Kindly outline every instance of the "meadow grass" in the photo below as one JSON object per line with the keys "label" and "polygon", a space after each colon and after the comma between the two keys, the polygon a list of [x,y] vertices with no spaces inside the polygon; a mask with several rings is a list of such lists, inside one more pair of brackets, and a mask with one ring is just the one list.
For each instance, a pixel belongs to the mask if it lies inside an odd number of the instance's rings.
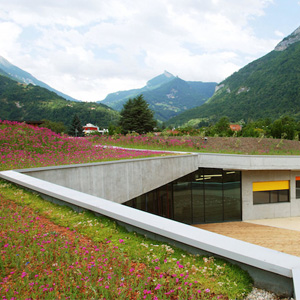
{"label": "meadow grass", "polygon": [[[34,193],[27,191],[1,180],[0,185],[0,247],[1,251],[0,270],[0,293],[3,299],[182,299],[241,299],[252,290],[252,281],[247,273],[227,262],[211,257],[194,256],[167,244],[151,240],[135,233],[130,233],[110,219],[97,216],[88,211],[76,212],[67,207],[57,205],[44,200]],[[0,121],[0,170],[17,169],[32,167],[122,159],[167,154],[160,152],[128,151],[121,149],[113,149],[102,147],[96,147],[94,138],[73,138],[57,135],[47,129],[36,128],[23,124],[12,122]]]}
{"label": "meadow grass", "polygon": [[210,137],[206,140],[199,136],[166,136],[144,135],[131,135],[102,136],[94,136],[91,140],[96,144],[136,149],[142,149],[158,151],[162,150],[167,151],[194,152],[203,153],[243,154],[252,155],[300,155],[300,145],[299,141],[279,140],[268,138],[270,139],[245,138],[241,137],[237,138],[229,137]]}
{"label": "meadow grass", "polygon": [[[135,233],[129,233],[114,221],[104,217],[95,216],[92,212],[85,211],[78,213],[67,207],[57,205],[41,199],[38,195],[24,190],[4,181],[0,181],[1,200],[0,219],[1,233],[0,237],[1,253],[1,283],[0,292],[4,299],[188,299],[241,299],[252,290],[252,281],[247,273],[225,261],[211,257],[199,256],[192,255],[167,244],[151,240]],[[45,218],[52,223],[45,222]]]}

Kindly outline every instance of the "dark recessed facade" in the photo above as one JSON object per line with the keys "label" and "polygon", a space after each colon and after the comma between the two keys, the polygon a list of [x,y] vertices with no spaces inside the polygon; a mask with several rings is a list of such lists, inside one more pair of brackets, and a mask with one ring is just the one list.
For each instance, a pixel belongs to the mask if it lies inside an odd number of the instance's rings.
{"label": "dark recessed facade", "polygon": [[241,172],[212,168],[199,168],[198,170],[190,174],[180,178],[161,187],[124,203],[126,205],[164,217],[188,224],[212,223],[216,222],[237,221],[242,220],[241,185]]}

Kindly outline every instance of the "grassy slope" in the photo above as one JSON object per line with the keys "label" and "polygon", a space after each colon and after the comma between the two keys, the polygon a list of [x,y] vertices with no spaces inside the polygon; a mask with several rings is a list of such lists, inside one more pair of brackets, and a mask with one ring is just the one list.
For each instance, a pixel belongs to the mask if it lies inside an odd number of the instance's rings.
{"label": "grassy slope", "polygon": [[[143,272],[139,272],[142,282],[132,282],[132,276],[125,266],[123,277],[127,283],[131,282],[129,287],[133,288],[135,292],[143,290],[144,283],[148,277],[147,290],[151,291],[151,296],[156,295],[162,299],[165,292],[175,291],[172,295],[178,294],[179,299],[185,298],[189,295],[196,294],[198,290],[207,291],[207,296],[211,295],[215,300],[218,294],[220,298],[240,299],[250,292],[252,287],[252,280],[246,273],[237,267],[218,259],[191,255],[172,246],[145,238],[134,233],[129,233],[113,221],[103,217],[97,217],[88,212],[77,213],[66,207],[62,207],[43,200],[38,196],[0,180],[1,204],[5,204],[0,211],[1,218],[7,218],[11,215],[24,215],[24,208],[33,210],[28,213],[31,220],[37,220],[41,217],[45,217],[55,224],[66,228],[64,232],[57,228],[44,232],[35,229],[33,237],[28,236],[29,245],[24,240],[21,245],[23,249],[20,254],[18,248],[9,247],[20,243],[16,240],[3,238],[3,232],[0,240],[1,246],[7,245],[4,251],[11,251],[4,258],[1,269],[1,280],[9,274],[15,274],[10,278],[11,292],[16,289],[21,293],[30,295],[31,291],[27,283],[36,281],[38,285],[46,284],[55,280],[45,270],[52,270],[51,265],[55,261],[62,271],[68,273],[68,266],[73,265],[78,261],[83,264],[82,257],[74,257],[74,261],[68,256],[64,258],[66,252],[60,250],[54,246],[43,246],[43,253],[38,252],[34,255],[40,257],[36,262],[31,254],[37,251],[29,247],[35,246],[29,241],[39,234],[43,234],[50,241],[51,232],[61,232],[55,237],[58,239],[65,236],[69,239],[63,239],[59,244],[70,243],[70,232],[76,232],[76,235],[82,235],[90,239],[96,248],[103,249],[103,244],[109,247],[103,254],[113,250],[117,245],[115,256],[117,260],[124,261],[128,260],[127,265],[136,267],[135,273],[142,268]],[[103,289],[97,287],[97,278],[88,273],[91,284],[82,287],[81,279],[86,272],[79,270],[84,274],[73,278],[72,287],[79,286],[82,294],[77,295],[76,298],[92,297],[94,289],[98,295],[103,293]],[[77,289],[64,290],[63,286],[69,286],[68,277],[63,277],[58,287],[60,296],[72,296]],[[115,283],[117,287],[123,280],[118,267],[116,265],[109,271],[120,279]],[[19,206],[11,211],[8,200]],[[20,278],[24,272],[29,275],[24,283]],[[159,291],[155,289],[159,283],[162,287]],[[44,265],[40,267],[40,261],[45,261]],[[20,256],[16,262],[16,252]],[[169,297],[163,297],[167,299],[178,299]],[[30,262],[30,268],[28,267],[26,262]],[[101,272],[96,276],[104,276]],[[7,228],[13,228],[13,223]],[[126,288],[125,293],[131,293]],[[78,249],[78,243],[74,247]],[[35,279],[38,274],[39,280]],[[8,236],[12,235],[7,231]],[[39,227],[44,227],[40,223]]]}
{"label": "grassy slope", "polygon": [[[154,276],[152,281],[147,287],[154,296],[156,292],[163,297],[173,299],[164,294],[161,289],[156,289],[158,282],[167,289],[174,289],[181,299],[200,290],[207,290],[207,295],[225,295],[232,299],[240,298],[251,290],[251,279],[244,271],[223,261],[193,256],[173,247],[127,232],[124,228],[117,226],[115,222],[109,219],[96,217],[92,214],[87,212],[79,214],[65,207],[60,207],[45,201],[36,195],[0,180],[1,205],[2,205],[0,222],[7,222],[8,216],[23,215],[22,207],[33,210],[29,214],[34,221],[40,216],[46,217],[57,225],[70,228],[92,240],[95,245],[106,243],[117,246],[121,252],[130,260],[131,264],[144,264],[144,277]],[[0,236],[1,249],[5,248],[2,253],[1,280],[7,287],[7,279],[17,292],[30,295],[29,283],[34,280],[36,273],[41,271],[40,260],[35,260],[30,253],[35,253],[36,249],[31,249],[32,243],[27,244],[23,237],[17,235],[17,240],[10,240],[11,234],[9,230],[2,232]],[[18,135],[12,134],[13,141],[0,140],[0,147],[8,146],[23,151],[28,145],[35,148],[33,157],[58,147],[60,140],[59,136],[42,129],[35,129],[29,126],[16,124],[14,125],[0,124],[0,130],[9,126],[15,130]],[[47,252],[43,258],[49,269],[48,261],[53,253],[60,257],[60,262],[67,260],[69,265],[73,265],[76,261],[71,261],[69,255],[66,259],[60,255],[65,255],[55,248],[51,248],[51,252]],[[86,297],[85,292],[91,293],[95,286],[81,287],[82,293],[77,297],[82,298]],[[58,154],[66,147],[69,152],[72,147],[72,140],[61,140],[65,144],[63,149],[55,149]],[[20,243],[21,238],[24,251],[20,252],[18,247],[9,246]],[[142,293],[142,286],[140,282],[134,287]],[[61,287],[60,294],[67,295],[69,291]],[[44,280],[46,285],[47,281],[43,272],[42,281],[38,281],[38,286]],[[19,160],[20,165],[15,164],[16,168],[22,167],[22,159]],[[14,295],[14,290],[7,292],[10,297]],[[32,238],[39,232],[34,231]],[[52,234],[46,231],[46,237]],[[31,167],[36,165],[32,160]],[[10,153],[0,159],[5,159]],[[9,201],[18,205],[13,206]],[[71,290],[76,293],[75,287]],[[13,224],[7,228],[13,228]],[[67,276],[64,280],[70,280]],[[98,281],[93,278],[92,282]],[[69,269],[62,273],[67,273]],[[99,293],[104,293],[102,289]],[[5,255],[9,251],[9,255]]]}
{"label": "grassy slope", "polygon": [[108,137],[104,136],[99,138],[98,143],[110,145],[125,146],[123,147],[133,148],[161,150],[194,152],[213,153],[243,154],[256,155],[300,155],[300,145],[299,141],[295,141],[282,139],[260,138],[227,137],[208,137],[206,142],[202,137],[194,136],[158,137],[136,136],[128,136]]}

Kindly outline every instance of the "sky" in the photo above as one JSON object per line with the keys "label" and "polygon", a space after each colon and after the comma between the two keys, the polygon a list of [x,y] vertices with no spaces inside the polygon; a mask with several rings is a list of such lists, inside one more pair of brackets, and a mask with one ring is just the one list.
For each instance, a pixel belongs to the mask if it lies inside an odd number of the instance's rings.
{"label": "sky", "polygon": [[77,99],[85,101],[101,101],[110,93],[145,86],[148,80],[167,71],[187,81],[220,82],[250,62],[263,56],[269,52],[286,36],[290,34],[300,26],[300,1],[294,0],[108,0],[0,0],[0,56],[54,88]]}

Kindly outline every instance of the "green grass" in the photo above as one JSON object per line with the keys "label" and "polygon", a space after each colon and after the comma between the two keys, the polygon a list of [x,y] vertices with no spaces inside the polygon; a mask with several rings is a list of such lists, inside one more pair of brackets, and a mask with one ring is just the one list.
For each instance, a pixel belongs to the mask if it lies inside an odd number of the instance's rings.
{"label": "green grass", "polygon": [[299,141],[282,140],[267,138],[263,138],[224,137],[209,137],[207,142],[204,141],[203,137],[197,136],[157,136],[147,135],[140,136],[132,135],[134,136],[127,135],[125,136],[118,135],[114,136],[105,136],[94,138],[93,143],[112,146],[117,146],[123,148],[155,150],[187,152],[188,153],[194,152],[201,153],[215,153],[249,155],[300,155],[300,145]]}
{"label": "green grass", "polygon": [[[98,294],[106,295],[110,299],[116,298],[117,291],[122,290],[123,295],[131,295],[126,299],[135,299],[137,293],[143,293],[144,289],[148,290],[147,299],[186,299],[194,294],[196,299],[241,299],[252,290],[252,280],[246,272],[227,262],[211,257],[195,256],[167,244],[151,240],[135,233],[130,233],[110,219],[103,217],[95,216],[92,212],[85,211],[78,213],[67,207],[57,205],[42,199],[38,195],[24,190],[4,181],[0,181],[0,192],[4,198],[17,204],[19,210],[14,214],[21,215],[24,208],[31,208],[30,216],[34,220],[39,216],[43,216],[60,226],[65,227],[71,232],[87,237],[101,250],[106,255],[112,251],[116,251],[115,255],[118,261],[125,261],[126,265],[117,266],[111,263],[112,271],[116,277],[115,288],[105,289],[97,282],[98,278],[105,275],[96,273],[94,277],[89,273],[90,285],[82,285],[81,276],[74,275],[71,291],[65,288],[68,284],[69,277],[63,276],[70,269],[63,269],[67,266],[73,265],[78,257],[73,261],[71,257],[63,255],[65,251],[60,251],[62,240],[57,249],[51,248],[64,273],[60,273],[61,279],[56,291],[63,297],[71,296],[82,299],[92,297],[96,288]],[[38,282],[37,286],[48,284],[47,279],[52,284],[54,277],[45,277],[41,266],[36,262],[36,269],[29,272],[25,262],[34,261],[30,253],[37,253],[27,245],[24,249],[24,256],[16,261],[15,248],[10,253],[11,261],[6,261],[2,252],[1,280],[9,277],[9,273],[15,271],[14,275],[9,280],[11,287],[9,296],[14,296],[14,289],[25,295],[30,295],[29,283]],[[144,266],[142,271],[135,270],[134,279],[127,270],[134,265]],[[1,216],[5,218],[14,212],[1,208]],[[28,280],[36,274],[40,275],[43,281]],[[7,242],[3,237],[3,232],[0,241],[1,250]],[[123,278],[127,285],[121,287],[118,279]],[[41,297],[40,290],[33,290],[32,294]],[[49,253],[44,259],[47,263],[50,258]],[[21,278],[24,273],[32,275]],[[11,267],[12,263],[16,264],[13,271]],[[34,237],[39,230],[35,228]],[[133,290],[128,290],[129,283]],[[10,241],[16,245],[18,241]],[[78,242],[74,247],[78,250]],[[176,294],[179,298],[171,298]],[[42,255],[39,252],[33,256]],[[12,229],[13,224],[7,226]],[[196,293],[201,290],[201,295]],[[57,240],[62,237],[58,235]],[[51,233],[46,233],[47,237]],[[173,291],[169,294],[164,294]]]}

